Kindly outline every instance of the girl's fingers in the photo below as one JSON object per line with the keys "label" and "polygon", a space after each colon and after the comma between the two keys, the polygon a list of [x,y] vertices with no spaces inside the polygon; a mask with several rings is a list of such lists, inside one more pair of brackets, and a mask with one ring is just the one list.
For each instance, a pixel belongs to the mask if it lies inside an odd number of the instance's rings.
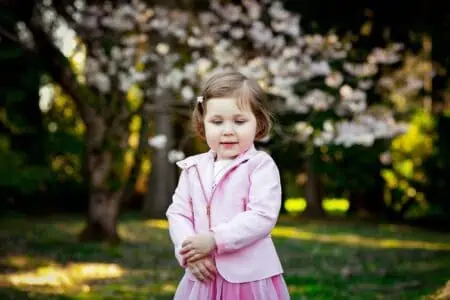
{"label": "girl's fingers", "polygon": [[190,248],[185,246],[186,247],[181,248],[181,250],[179,252],[180,254],[184,254],[190,250],[192,250]]}
{"label": "girl's fingers", "polygon": [[189,262],[193,262],[198,260],[202,258],[203,258],[203,256],[199,254],[194,254],[189,260]]}
{"label": "girl's fingers", "polygon": [[197,253],[194,250],[190,250],[190,251],[184,254],[183,256],[184,260],[186,260],[188,262],[192,262],[192,257]]}
{"label": "girl's fingers", "polygon": [[205,267],[209,269],[208,270],[214,274],[218,273],[217,272],[217,270],[214,264],[215,263],[213,263],[210,261],[205,261]]}
{"label": "girl's fingers", "polygon": [[199,260],[198,256],[194,255],[192,257],[187,260],[187,261],[191,263],[194,262],[198,261]]}
{"label": "girl's fingers", "polygon": [[183,247],[187,246],[187,245],[191,244],[191,241],[187,239],[188,240],[183,241],[182,246]]}
{"label": "girl's fingers", "polygon": [[199,280],[203,282],[204,278],[202,277],[204,277],[199,269],[200,268],[196,268],[192,270],[192,274]]}
{"label": "girl's fingers", "polygon": [[207,279],[211,280],[213,278],[213,274],[208,270],[209,269],[205,267],[204,264],[201,264],[199,267],[199,269],[204,278]]}

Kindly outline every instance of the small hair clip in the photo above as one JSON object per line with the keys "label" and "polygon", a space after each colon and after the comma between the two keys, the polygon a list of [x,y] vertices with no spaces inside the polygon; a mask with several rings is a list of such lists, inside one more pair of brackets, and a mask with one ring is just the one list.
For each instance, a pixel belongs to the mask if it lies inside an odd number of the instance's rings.
{"label": "small hair clip", "polygon": [[197,99],[198,104],[199,103],[203,103],[203,98],[204,100],[203,96],[198,96]]}

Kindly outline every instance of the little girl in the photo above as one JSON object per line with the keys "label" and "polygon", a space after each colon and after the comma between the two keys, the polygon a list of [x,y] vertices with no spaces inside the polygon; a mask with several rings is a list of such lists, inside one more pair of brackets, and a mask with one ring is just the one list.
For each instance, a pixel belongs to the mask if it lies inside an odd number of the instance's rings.
{"label": "little girl", "polygon": [[283,271],[270,234],[277,220],[281,203],[281,192],[279,172],[274,160],[266,153],[255,149],[253,144],[255,139],[261,139],[269,133],[271,126],[270,114],[265,105],[264,93],[256,82],[237,72],[230,72],[215,73],[204,82],[193,113],[193,125],[200,137],[204,138],[210,148],[209,152],[189,157],[177,163],[182,172],[170,206],[167,213],[171,238],[175,247],[175,254],[181,266],[187,270],[177,289],[174,299],[187,300],[265,300],[290,299],[288,290],[282,275]]}

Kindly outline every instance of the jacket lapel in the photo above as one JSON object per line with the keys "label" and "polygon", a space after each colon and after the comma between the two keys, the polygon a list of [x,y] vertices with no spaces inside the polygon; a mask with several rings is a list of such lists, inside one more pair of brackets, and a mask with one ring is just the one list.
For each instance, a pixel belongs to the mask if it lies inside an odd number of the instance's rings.
{"label": "jacket lapel", "polygon": [[[184,169],[194,166],[198,170],[200,179],[205,189],[205,193],[208,198],[207,201],[211,198],[213,192],[214,176],[214,166],[215,154],[211,149],[206,153],[205,153],[187,158],[184,160],[177,162],[178,166]],[[222,178],[232,169],[254,156],[258,152],[253,145],[245,152],[240,155],[224,170]]]}

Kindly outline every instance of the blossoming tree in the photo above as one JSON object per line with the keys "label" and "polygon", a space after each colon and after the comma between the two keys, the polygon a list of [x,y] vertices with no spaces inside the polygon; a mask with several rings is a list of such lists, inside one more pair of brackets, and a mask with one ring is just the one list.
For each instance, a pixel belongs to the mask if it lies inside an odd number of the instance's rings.
{"label": "blossoming tree", "polygon": [[[184,68],[173,72],[190,75],[185,77],[187,85],[180,90],[184,99],[193,99],[193,91],[198,90],[198,78],[192,83],[193,64],[208,70],[235,68],[252,77],[258,79],[271,96],[274,107],[280,115],[294,113],[299,121],[289,126],[275,128],[278,136],[291,142],[306,144],[306,157],[311,157],[314,150],[326,145],[334,145],[346,148],[358,145],[371,148],[376,140],[389,140],[405,131],[405,126],[396,122],[392,111],[386,106],[379,103],[369,103],[367,93],[372,91],[380,85],[374,78],[378,75],[380,66],[399,62],[401,45],[395,43],[388,48],[375,48],[370,54],[356,62],[350,58],[351,43],[343,41],[332,33],[325,36],[302,34],[299,24],[300,16],[284,9],[279,1],[243,1],[241,5],[211,1],[210,10],[199,15],[199,24],[188,39],[188,44],[194,51],[193,62],[184,64]],[[308,163],[308,181],[306,192],[309,213],[322,214],[318,175]],[[212,51],[205,50],[205,46],[212,47]],[[204,69],[196,74],[204,74]]]}
{"label": "blossoming tree", "polygon": [[[151,181],[156,183],[149,192],[155,195],[149,205],[161,216],[170,201],[168,196],[173,186],[173,168],[169,162],[182,158],[183,153],[169,150],[176,147],[171,119],[173,112],[184,112],[194,99],[201,79],[206,72],[226,68],[236,68],[259,81],[274,100],[274,107],[279,113],[292,112],[299,116],[299,121],[286,127],[275,128],[278,136],[293,142],[306,144],[309,150],[328,144],[350,147],[354,145],[371,146],[376,139],[389,139],[402,131],[388,109],[380,110],[374,109],[367,102],[366,90],[375,85],[372,77],[378,72],[378,66],[398,60],[398,44],[389,49],[376,48],[365,60],[354,64],[346,58],[352,46],[332,34],[326,36],[302,34],[299,24],[300,16],[284,9],[279,1],[243,1],[240,5],[211,0],[209,9],[196,13],[191,11],[148,5],[141,1],[120,2],[98,1],[75,2],[55,1],[52,6],[46,2],[30,1],[35,7],[35,15],[19,22],[17,35],[24,46],[45,58],[49,74],[72,98],[85,125],[86,161],[90,191],[88,222],[81,236],[87,239],[117,240],[117,219],[121,203],[133,188],[133,180],[138,172],[149,129],[148,123],[151,116],[155,117],[156,136],[149,141],[154,149]],[[58,37],[54,29],[63,26],[73,29],[85,54],[85,65],[78,69],[72,67],[57,45]],[[124,183],[120,161],[130,147],[134,150],[134,166]],[[308,209],[320,211],[320,200],[313,191],[315,174],[312,170],[309,175]],[[130,145],[130,122],[139,119],[140,137],[138,143]],[[21,9],[13,0],[8,4],[15,9]],[[133,92],[138,101],[129,101]]]}

